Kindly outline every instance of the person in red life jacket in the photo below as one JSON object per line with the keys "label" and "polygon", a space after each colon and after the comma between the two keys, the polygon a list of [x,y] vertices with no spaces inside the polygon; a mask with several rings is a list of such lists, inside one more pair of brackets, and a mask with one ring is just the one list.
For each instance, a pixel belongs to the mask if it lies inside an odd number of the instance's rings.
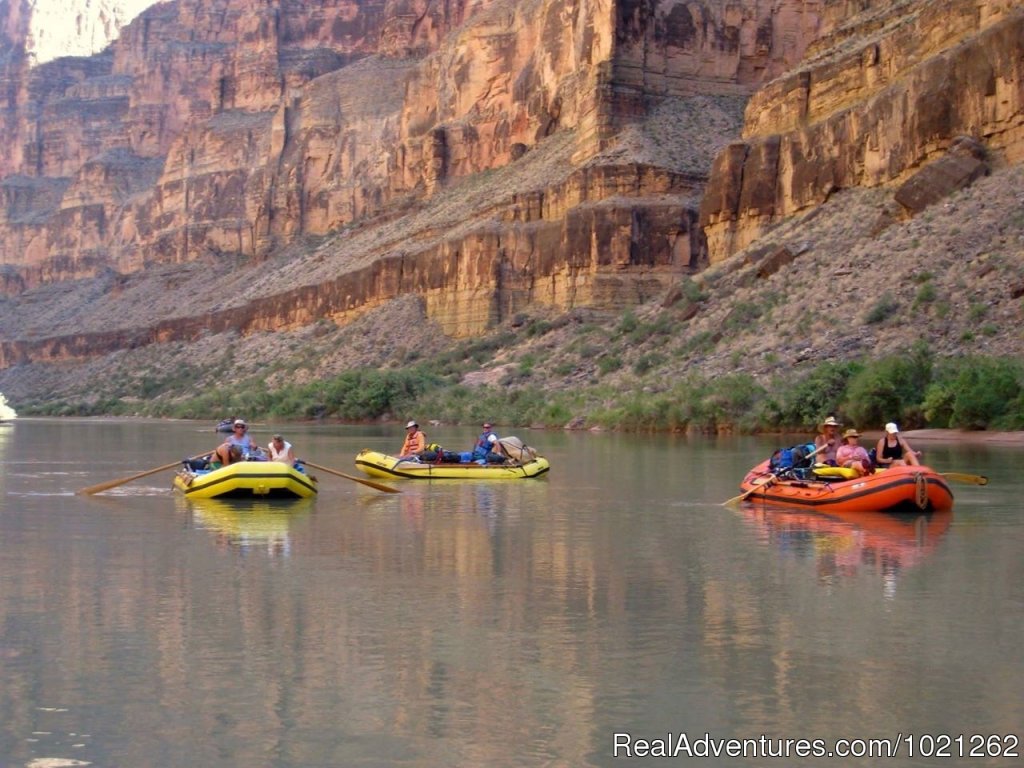
{"label": "person in red life jacket", "polygon": [[417,422],[413,421],[409,421],[406,425],[406,436],[399,455],[400,459],[411,459],[417,457],[426,450],[427,442],[425,434],[420,430]]}

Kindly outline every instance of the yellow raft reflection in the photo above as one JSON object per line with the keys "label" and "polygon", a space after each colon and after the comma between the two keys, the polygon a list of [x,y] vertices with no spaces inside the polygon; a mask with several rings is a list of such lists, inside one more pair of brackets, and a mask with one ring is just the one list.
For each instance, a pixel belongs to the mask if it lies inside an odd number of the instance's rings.
{"label": "yellow raft reflection", "polygon": [[194,527],[214,532],[218,542],[232,547],[249,548],[265,548],[273,554],[287,554],[290,550],[290,528],[295,521],[310,514],[315,502],[312,498],[286,503],[271,500],[249,501],[226,499],[185,499],[179,496],[179,504],[184,507]]}

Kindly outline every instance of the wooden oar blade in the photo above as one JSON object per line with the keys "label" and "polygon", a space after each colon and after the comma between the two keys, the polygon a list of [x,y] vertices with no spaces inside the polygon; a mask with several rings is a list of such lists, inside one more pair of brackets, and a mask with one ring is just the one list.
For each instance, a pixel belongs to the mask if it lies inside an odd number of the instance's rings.
{"label": "wooden oar blade", "polygon": [[402,493],[398,489],[362,478],[349,475],[334,469],[311,462],[307,460],[302,460],[304,464],[315,469],[347,479],[387,493]]}
{"label": "wooden oar blade", "polygon": [[985,476],[966,473],[948,472],[946,473],[939,473],[944,477],[952,481],[983,486],[988,484],[988,478]]}
{"label": "wooden oar blade", "polygon": [[104,482],[78,490],[75,494],[82,495],[92,495],[118,486],[140,478],[144,477],[179,466],[180,461],[176,461],[168,464],[126,477]]}
{"label": "wooden oar blade", "polygon": [[[177,461],[135,474],[127,477],[101,483],[75,491],[77,495],[92,495],[113,488],[131,481],[163,471],[177,467],[183,463],[182,461]],[[187,461],[202,458],[211,454],[212,450],[207,452],[190,457]]]}
{"label": "wooden oar blade", "polygon": [[722,503],[722,506],[729,506],[742,501],[758,491],[767,489],[770,486],[778,479],[776,475],[772,474],[766,476],[765,480],[745,492]]}

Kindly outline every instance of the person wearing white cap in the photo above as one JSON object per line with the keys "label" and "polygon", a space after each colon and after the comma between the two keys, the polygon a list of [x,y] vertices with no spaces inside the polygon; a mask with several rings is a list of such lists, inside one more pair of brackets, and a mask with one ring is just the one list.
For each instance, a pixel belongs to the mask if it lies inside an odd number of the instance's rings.
{"label": "person wearing white cap", "polygon": [[424,432],[421,431],[417,422],[411,419],[406,425],[406,437],[399,455],[399,459],[413,459],[426,450],[427,440]]}
{"label": "person wearing white cap", "polygon": [[896,423],[890,422],[885,425],[885,433],[876,446],[876,462],[879,467],[915,465],[920,465],[917,452],[912,449],[900,433]]}

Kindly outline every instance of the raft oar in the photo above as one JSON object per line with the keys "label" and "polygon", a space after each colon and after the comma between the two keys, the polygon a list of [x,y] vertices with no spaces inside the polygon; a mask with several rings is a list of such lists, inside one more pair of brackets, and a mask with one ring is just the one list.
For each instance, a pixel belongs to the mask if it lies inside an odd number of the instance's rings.
{"label": "raft oar", "polygon": [[939,474],[952,481],[983,486],[988,484],[988,478],[985,476],[965,473],[949,472]]}
{"label": "raft oar", "polygon": [[763,490],[773,484],[778,478],[775,474],[769,474],[764,482],[756,485],[738,496],[732,498],[722,503],[722,506],[729,506],[743,501],[751,495],[759,490]]}
{"label": "raft oar", "polygon": [[304,464],[315,469],[335,475],[355,482],[360,483],[381,491],[391,493],[400,493],[401,491],[395,488],[368,480],[346,474],[334,469],[313,463],[307,460],[301,460]]}
{"label": "raft oar", "polygon": [[[177,461],[126,477],[101,483],[78,490],[75,494],[82,495],[90,495],[98,493],[150,475],[176,467],[182,464],[181,460]],[[207,451],[207,452],[191,457],[185,461],[188,461],[201,458],[209,455],[214,451]]]}

